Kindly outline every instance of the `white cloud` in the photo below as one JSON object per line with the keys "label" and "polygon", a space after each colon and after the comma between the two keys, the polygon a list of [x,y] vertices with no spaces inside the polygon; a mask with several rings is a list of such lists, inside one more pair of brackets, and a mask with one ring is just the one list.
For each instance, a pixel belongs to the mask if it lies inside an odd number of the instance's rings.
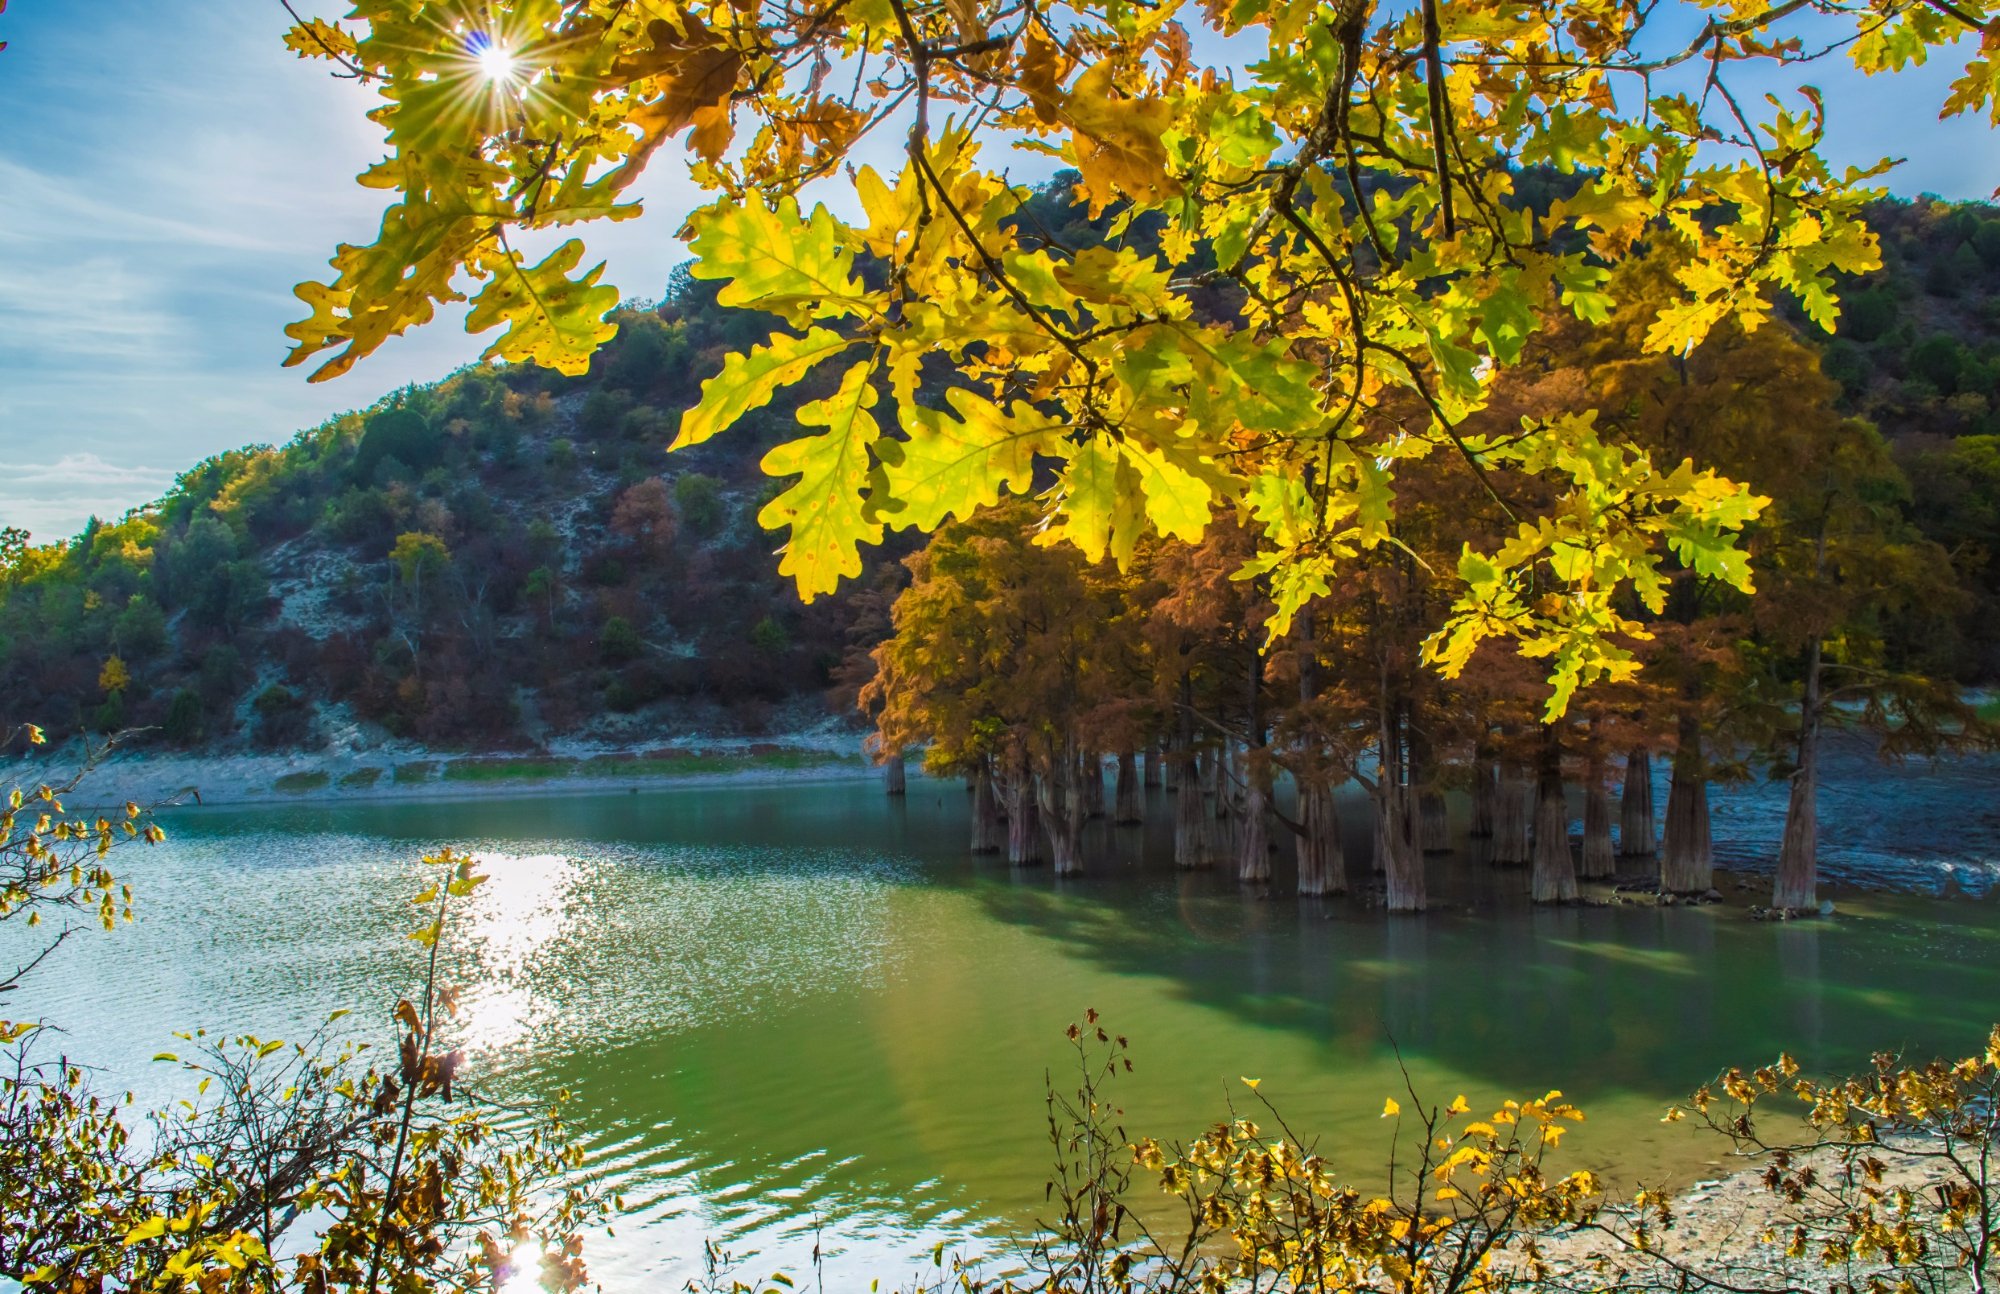
{"label": "white cloud", "polygon": [[110,518],[158,497],[173,480],[177,471],[161,467],[109,462],[92,451],[67,453],[51,462],[14,462],[0,482],[0,524],[25,527],[42,543],[80,531],[90,515]]}

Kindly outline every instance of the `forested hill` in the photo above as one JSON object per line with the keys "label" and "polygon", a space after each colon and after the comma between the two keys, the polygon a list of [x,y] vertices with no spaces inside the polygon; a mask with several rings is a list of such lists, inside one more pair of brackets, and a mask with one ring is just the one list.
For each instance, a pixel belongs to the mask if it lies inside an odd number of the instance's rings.
{"label": "forested hill", "polygon": [[665,451],[681,412],[727,355],[766,335],[768,320],[716,307],[707,285],[681,280],[661,306],[621,309],[619,335],[581,380],[530,367],[472,368],[270,446],[227,452],[187,470],[163,498],[115,522],[94,522],[72,542],[11,553],[0,611],[0,663],[15,721],[38,721],[52,732],[152,727],[141,739],[179,746],[245,742],[266,748],[308,746],[356,732],[473,749],[531,748],[562,734],[638,743],[688,732],[749,734],[826,717],[852,645],[882,633],[887,600],[873,589],[902,574],[891,547],[843,594],[804,606],[776,572],[775,541],[754,519],[774,489],[757,464],[810,386],[765,413],[754,430],[670,457]]}
{"label": "forested hill", "polygon": [[[763,451],[787,436],[797,403],[825,393],[807,384],[727,436],[671,457],[664,451],[680,414],[726,357],[766,335],[768,319],[716,307],[711,287],[680,277],[661,304],[622,309],[619,334],[581,379],[530,367],[468,370],[301,433],[280,447],[246,447],[197,464],[160,500],[63,543],[27,548],[15,531],[0,571],[0,668],[13,721],[37,721],[56,733],[149,727],[142,740],[183,747],[235,743],[292,748],[358,734],[403,737],[450,748],[531,748],[563,736],[638,743],[692,730],[750,735],[845,710],[868,647],[883,633],[909,541],[870,553],[870,568],[839,595],[804,606],[775,572],[774,541],[755,516],[777,487],[758,470]],[[1879,206],[1886,269],[1852,290],[1840,338],[1813,337],[1850,405],[1889,435],[1911,482],[1910,515],[1955,555],[1967,597],[1952,655],[1961,679],[1984,683],[2000,670],[2000,301],[2000,211],[1924,201]],[[1036,205],[1073,240],[1077,213],[1055,191]]]}

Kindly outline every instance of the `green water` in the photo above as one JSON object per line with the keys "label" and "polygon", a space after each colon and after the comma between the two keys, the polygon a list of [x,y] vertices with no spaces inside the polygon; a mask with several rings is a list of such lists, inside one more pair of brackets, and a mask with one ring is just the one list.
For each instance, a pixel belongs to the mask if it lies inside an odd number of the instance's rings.
{"label": "green water", "polygon": [[803,1265],[819,1225],[832,1270],[899,1280],[940,1237],[985,1242],[1032,1222],[1043,1182],[1042,1074],[1063,1058],[1062,1027],[1091,1006],[1130,1039],[1137,1068],[1118,1092],[1132,1130],[1188,1135],[1244,1097],[1248,1075],[1339,1162],[1372,1175],[1387,1144],[1382,1098],[1401,1092],[1397,1048],[1423,1093],[1485,1100],[1561,1087],[1591,1115],[1564,1150],[1624,1181],[1702,1174],[1715,1150],[1658,1119],[1662,1106],[1725,1063],[1766,1060],[1783,1044],[1811,1067],[1851,1067],[1879,1046],[1966,1050],[2000,1011],[2000,910],[1988,901],[1845,895],[1836,920],[1765,926],[1732,909],[1530,909],[1513,894],[1521,878],[1435,859],[1433,890],[1455,897],[1453,909],[1394,921],[1357,903],[1248,895],[1224,877],[1172,871],[1163,797],[1145,831],[1096,829],[1087,877],[1066,884],[964,854],[966,798],[958,787],[914,780],[907,802],[887,801],[873,783],[667,791],[653,794],[174,813],[167,846],[127,858],[142,899],[137,926],[77,941],[8,1006],[10,1015],[45,1014],[70,1030],[64,1045],[146,1099],[172,1094],[174,1074],[146,1060],[178,1029],[217,1025],[288,1037],[338,1006],[379,1021],[415,972],[408,898],[423,849],[447,841],[476,847],[493,877],[465,913],[454,977],[468,988],[463,1037],[492,1088],[513,1096],[576,1090],[592,1155],[633,1211],[590,1249],[607,1288],[672,1288],[697,1271],[704,1237],[749,1256],[746,1275]]}

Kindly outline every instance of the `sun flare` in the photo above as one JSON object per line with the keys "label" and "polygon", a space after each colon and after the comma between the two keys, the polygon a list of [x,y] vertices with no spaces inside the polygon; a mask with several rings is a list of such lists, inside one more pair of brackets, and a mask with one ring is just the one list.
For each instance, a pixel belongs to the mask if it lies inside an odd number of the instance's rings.
{"label": "sun flare", "polygon": [[538,1246],[531,1244],[524,1244],[513,1252],[497,1276],[496,1294],[540,1294],[543,1288],[540,1269],[542,1254]]}
{"label": "sun flare", "polygon": [[505,82],[513,80],[517,69],[517,61],[513,52],[502,42],[490,36],[482,35],[474,38],[472,45],[474,55],[482,76],[491,82]]}

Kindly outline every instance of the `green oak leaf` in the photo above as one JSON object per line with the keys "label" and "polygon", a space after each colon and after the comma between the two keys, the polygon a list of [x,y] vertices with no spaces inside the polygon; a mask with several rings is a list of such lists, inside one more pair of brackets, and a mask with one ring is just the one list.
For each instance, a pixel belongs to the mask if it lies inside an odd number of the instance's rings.
{"label": "green oak leaf", "polygon": [[779,389],[802,379],[814,366],[848,348],[852,342],[827,329],[814,328],[799,337],[775,333],[767,344],[726,356],[721,372],[703,383],[700,401],[684,412],[677,436],[669,447],[670,451],[700,444],[729,427],[746,414],[767,404]]}
{"label": "green oak leaf", "polygon": [[796,475],[800,478],[763,508],[757,519],[765,529],[791,529],[778,572],[794,579],[803,602],[834,590],[841,579],[861,574],[860,543],[879,544],[884,527],[868,514],[865,488],[871,468],[870,448],[880,435],[880,425],[870,411],[878,399],[872,381],[874,362],[860,361],[848,369],[836,394],[801,407],[797,419],[802,425],[826,427],[826,432],[778,445],[762,458],[762,471],[774,477]]}

